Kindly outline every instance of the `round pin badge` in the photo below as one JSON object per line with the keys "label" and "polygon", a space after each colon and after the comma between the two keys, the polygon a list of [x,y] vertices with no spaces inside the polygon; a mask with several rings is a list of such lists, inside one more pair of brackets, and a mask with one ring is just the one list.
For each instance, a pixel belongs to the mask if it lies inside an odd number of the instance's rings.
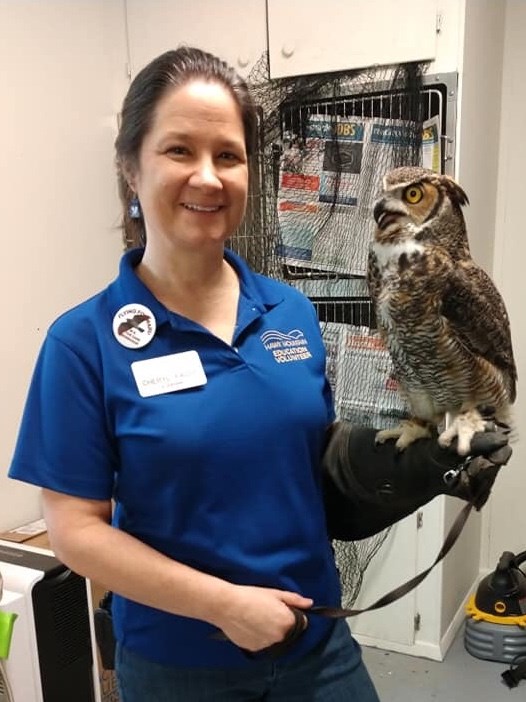
{"label": "round pin badge", "polygon": [[156,331],[156,321],[152,312],[144,305],[132,303],[124,306],[118,310],[113,319],[113,333],[118,342],[127,348],[141,348],[147,345],[152,339]]}

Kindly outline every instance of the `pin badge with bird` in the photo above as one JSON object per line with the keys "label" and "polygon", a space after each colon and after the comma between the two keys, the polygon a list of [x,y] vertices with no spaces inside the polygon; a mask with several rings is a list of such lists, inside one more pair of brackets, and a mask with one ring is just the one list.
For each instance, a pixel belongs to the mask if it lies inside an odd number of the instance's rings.
{"label": "pin badge with bird", "polygon": [[113,333],[118,342],[127,348],[141,348],[147,345],[153,337],[156,331],[156,323],[154,315],[146,306],[139,304],[131,304],[121,307],[115,314],[113,320]]}
{"label": "pin badge with bird", "polygon": [[377,433],[378,443],[395,437],[397,449],[402,450],[419,438],[433,435],[439,429],[439,445],[448,446],[455,440],[458,453],[467,456],[474,432],[483,431],[487,419],[511,426],[511,405],[516,399],[517,372],[513,354],[509,320],[503,300],[491,279],[472,259],[462,208],[469,203],[466,192],[451,178],[420,167],[401,167],[391,171],[384,177],[382,194],[373,207],[376,230],[370,248],[367,279],[376,315],[379,332],[390,353],[399,387],[409,406],[411,416],[399,426]]}

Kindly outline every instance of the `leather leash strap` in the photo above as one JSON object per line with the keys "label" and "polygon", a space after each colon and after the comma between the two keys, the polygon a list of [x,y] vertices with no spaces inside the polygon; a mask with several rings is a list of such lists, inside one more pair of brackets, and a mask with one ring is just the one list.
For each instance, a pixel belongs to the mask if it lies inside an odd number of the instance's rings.
{"label": "leather leash strap", "polygon": [[[476,502],[476,497],[464,506],[452,525],[434,562],[426,569],[408,581],[390,591],[368,607],[357,609],[322,606],[314,606],[308,609],[302,610],[293,607],[289,607],[294,614],[295,622],[283,640],[255,653],[242,649],[245,654],[251,658],[267,657],[273,659],[278,657],[287,652],[302,634],[305,628],[305,617],[312,614],[332,618],[345,618],[382,608],[401,598],[419,585],[431,571],[447,554],[456,542]],[[219,631],[212,634],[212,638],[219,640],[229,640],[223,632]]]}
{"label": "leather leash strap", "polygon": [[345,618],[355,616],[365,612],[371,611],[382,608],[404,596],[419,585],[431,571],[447,554],[456,542],[472,510],[474,501],[470,501],[463,508],[453,523],[435,560],[429,567],[406,582],[387,593],[369,606],[361,609],[355,609],[321,606],[314,606],[304,612],[307,614],[314,614],[334,618]]}

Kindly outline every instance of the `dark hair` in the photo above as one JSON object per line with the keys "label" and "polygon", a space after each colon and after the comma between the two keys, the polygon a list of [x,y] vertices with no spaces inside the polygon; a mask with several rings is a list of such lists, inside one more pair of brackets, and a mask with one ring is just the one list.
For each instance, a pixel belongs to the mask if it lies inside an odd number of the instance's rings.
{"label": "dark hair", "polygon": [[167,51],[153,60],[140,71],[132,82],[124,99],[120,119],[119,133],[115,142],[117,161],[119,193],[123,208],[123,218],[122,223],[126,248],[142,245],[146,243],[146,233],[142,212],[139,218],[132,219],[129,215],[129,206],[134,194],[127,182],[123,170],[137,165],[141,145],[152,124],[154,112],[159,102],[170,89],[177,88],[194,79],[201,79],[211,82],[218,82],[228,89],[240,108],[244,129],[246,150],[249,156],[254,152],[256,140],[256,110],[246,83],[228,64],[211,54],[196,48],[183,46],[175,50]]}

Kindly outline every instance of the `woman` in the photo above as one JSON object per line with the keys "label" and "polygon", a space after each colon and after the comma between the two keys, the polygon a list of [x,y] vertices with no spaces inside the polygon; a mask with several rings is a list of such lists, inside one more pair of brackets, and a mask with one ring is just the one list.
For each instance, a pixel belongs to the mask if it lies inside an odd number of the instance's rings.
{"label": "woman", "polygon": [[[10,476],[43,486],[44,514],[55,554],[71,568],[114,591],[113,618],[117,643],[116,665],[122,702],[182,700],[342,700],[377,701],[377,696],[346,623],[308,614],[312,604],[339,606],[340,589],[329,538],[322,496],[321,456],[334,415],[325,370],[324,349],[313,307],[299,291],[251,272],[244,261],[223,246],[244,217],[248,187],[248,161],[254,150],[255,111],[245,84],[225,63],[197,49],[183,48],[159,56],[138,74],[125,97],[116,149],[127,236],[136,247],[123,256],[118,278],[104,291],[61,316],[51,327],[36,366]],[[345,482],[350,469],[339,450],[354,440],[374,450],[371,433],[337,431],[330,445],[326,492],[331,530],[354,537],[382,528],[445,489],[426,478],[426,487],[413,480],[396,510],[371,510],[368,500]],[[449,454],[443,465],[457,465],[459,459]],[[371,474],[390,461],[383,457]]]}

